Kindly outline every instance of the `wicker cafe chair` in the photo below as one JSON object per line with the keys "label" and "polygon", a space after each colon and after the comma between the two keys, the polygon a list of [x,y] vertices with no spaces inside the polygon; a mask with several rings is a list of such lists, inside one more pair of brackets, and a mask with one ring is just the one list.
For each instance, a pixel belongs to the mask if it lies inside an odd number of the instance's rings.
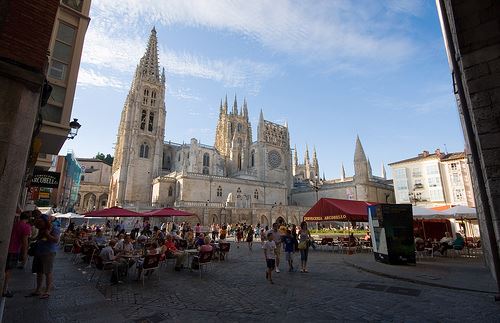
{"label": "wicker cafe chair", "polygon": [[91,262],[91,266],[92,266],[94,270],[89,278],[90,282],[93,278],[96,272],[98,271],[100,272],[98,278],[96,282],[96,286],[98,286],[103,274],[106,272],[112,272],[115,270],[114,266],[112,262],[104,262],[104,261],[101,256],[97,255],[96,254]]}
{"label": "wicker cafe chair", "polygon": [[156,270],[158,279],[159,282],[160,278],[160,269],[159,271],[160,263],[160,259],[161,255],[159,254],[155,254],[157,255],[148,255],[144,257],[144,261],[143,262],[141,275],[143,287],[144,285],[144,281],[146,273],[151,273],[155,270]]}
{"label": "wicker cafe chair", "polygon": [[206,269],[212,262],[211,263],[213,253],[211,251],[209,252],[201,252],[196,256],[195,256],[193,260],[196,261],[196,259],[199,267],[200,279],[202,278],[202,274],[204,266]]}

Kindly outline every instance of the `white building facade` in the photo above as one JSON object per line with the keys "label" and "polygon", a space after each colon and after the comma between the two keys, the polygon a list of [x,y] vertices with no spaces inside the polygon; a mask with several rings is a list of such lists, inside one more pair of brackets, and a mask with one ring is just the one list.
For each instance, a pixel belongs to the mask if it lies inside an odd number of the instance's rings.
{"label": "white building facade", "polygon": [[396,162],[389,164],[392,170],[394,183],[395,195],[397,203],[410,203],[424,207],[433,207],[449,205],[463,205],[471,207],[475,206],[473,195],[471,179],[466,156],[464,152],[445,154],[438,149],[432,155],[427,151],[423,152],[416,157]]}

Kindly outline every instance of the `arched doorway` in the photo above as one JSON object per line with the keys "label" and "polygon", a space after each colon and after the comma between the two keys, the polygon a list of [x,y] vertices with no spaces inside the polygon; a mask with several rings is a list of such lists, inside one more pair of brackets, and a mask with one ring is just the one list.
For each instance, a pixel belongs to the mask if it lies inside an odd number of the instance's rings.
{"label": "arched doorway", "polygon": [[208,224],[213,224],[213,223],[217,224],[221,223],[219,221],[219,216],[215,214],[211,214],[210,219],[210,223]]}
{"label": "arched doorway", "polygon": [[105,193],[101,195],[100,194],[99,201],[97,207],[97,209],[104,209],[106,207],[108,200],[108,195],[109,194]]}
{"label": "arched doorway", "polygon": [[280,217],[277,218],[275,222],[279,224],[279,225],[286,224],[286,222],[284,218],[280,216]]}
{"label": "arched doorway", "polygon": [[94,210],[94,209],[96,206],[96,195],[90,192],[84,195],[83,204],[83,210],[86,212]]}
{"label": "arched doorway", "polygon": [[269,220],[267,216],[263,214],[260,217],[260,221],[261,227],[269,226]]}

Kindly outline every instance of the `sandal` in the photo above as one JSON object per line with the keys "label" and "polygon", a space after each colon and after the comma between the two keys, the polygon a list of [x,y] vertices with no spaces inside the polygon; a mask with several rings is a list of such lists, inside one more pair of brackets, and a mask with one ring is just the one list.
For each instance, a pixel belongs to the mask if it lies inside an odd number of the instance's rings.
{"label": "sandal", "polygon": [[32,292],[29,294],[24,296],[27,297],[36,297],[41,295],[41,293],[37,292]]}
{"label": "sandal", "polygon": [[51,296],[49,295],[51,294],[46,293],[42,294],[39,298],[42,299],[47,299]]}

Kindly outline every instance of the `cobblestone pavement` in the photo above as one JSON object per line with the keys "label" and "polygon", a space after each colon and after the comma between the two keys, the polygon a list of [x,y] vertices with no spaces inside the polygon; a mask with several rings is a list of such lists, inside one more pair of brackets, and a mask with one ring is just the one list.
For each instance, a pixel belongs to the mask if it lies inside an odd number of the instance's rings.
{"label": "cobblestone pavement", "polygon": [[[197,271],[174,272],[172,263],[161,271],[160,282],[155,275],[145,281],[145,286],[132,280],[116,286],[109,286],[108,277],[96,289],[95,284],[87,281],[88,273],[83,265],[72,265],[70,255],[60,253],[56,261],[56,289],[48,301],[23,297],[33,285],[33,276],[26,271],[17,271],[10,287],[17,292],[14,298],[7,300],[4,322],[223,322],[274,321],[321,322],[344,321],[441,322],[467,321],[500,322],[500,304],[494,302],[492,294],[432,287],[375,275],[355,268],[345,262],[345,256],[322,251],[310,251],[309,273],[287,272],[281,264],[282,273],[274,274],[274,285],[270,285],[265,278],[265,265],[259,243],[255,243],[253,251],[249,251],[243,243],[239,249],[232,243],[229,259],[223,262],[215,262],[201,280]],[[295,254],[295,263],[299,263],[299,257]],[[468,279],[475,280],[473,274]]]}

